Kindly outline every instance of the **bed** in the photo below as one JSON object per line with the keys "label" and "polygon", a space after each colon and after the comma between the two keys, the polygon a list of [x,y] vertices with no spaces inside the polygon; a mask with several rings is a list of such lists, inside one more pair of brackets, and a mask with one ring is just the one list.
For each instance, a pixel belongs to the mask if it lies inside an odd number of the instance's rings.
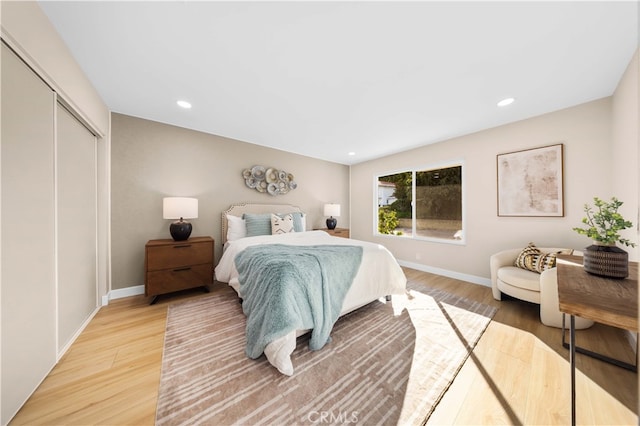
{"label": "bed", "polygon": [[[299,207],[286,204],[235,204],[222,213],[223,254],[215,270],[216,280],[226,283],[234,289],[243,303],[243,309],[247,317],[247,355],[254,359],[264,353],[270,363],[285,375],[292,375],[294,370],[290,357],[296,345],[296,336],[312,331],[310,346],[312,350],[320,349],[327,339],[323,333],[329,332],[337,318],[374,301],[395,294],[405,294],[406,277],[394,257],[384,246],[374,243],[332,236],[321,230],[310,231],[306,223],[306,216]],[[321,292],[317,297],[323,302],[311,302],[301,299],[297,289],[277,290],[281,283],[273,280],[312,281],[327,281],[328,290],[324,290],[325,284],[311,285],[312,292]],[[278,309],[302,316],[294,321],[295,330],[264,332],[271,324],[256,324],[256,321],[280,322],[280,315],[273,320],[272,313]],[[309,325],[309,315],[314,318],[331,317],[326,320],[317,322],[315,327]],[[255,329],[259,329],[261,344],[250,345],[254,339]],[[266,219],[272,215],[276,223],[267,230]],[[310,265],[316,265],[320,272],[309,276]],[[311,314],[299,314],[308,309],[307,304],[311,305]],[[288,271],[304,264],[301,271]],[[314,334],[319,336],[314,348]],[[279,225],[291,232],[283,232]],[[317,299],[312,295],[309,299]]]}

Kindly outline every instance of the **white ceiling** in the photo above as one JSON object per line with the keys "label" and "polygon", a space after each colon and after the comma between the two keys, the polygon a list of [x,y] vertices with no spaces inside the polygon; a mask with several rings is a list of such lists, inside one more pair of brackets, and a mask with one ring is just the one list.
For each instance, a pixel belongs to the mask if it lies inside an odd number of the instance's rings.
{"label": "white ceiling", "polygon": [[[40,4],[111,111],[158,121],[344,164],[352,164],[530,117],[611,95],[638,45],[638,1],[571,2],[195,2],[63,2],[45,1]],[[496,103],[504,97],[516,97],[516,103],[501,109]],[[178,98],[192,102],[193,108],[187,111],[176,106]]]}

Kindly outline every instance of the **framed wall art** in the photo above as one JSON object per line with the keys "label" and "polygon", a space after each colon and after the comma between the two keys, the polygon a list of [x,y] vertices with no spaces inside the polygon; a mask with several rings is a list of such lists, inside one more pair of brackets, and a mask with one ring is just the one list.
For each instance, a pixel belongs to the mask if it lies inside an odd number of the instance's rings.
{"label": "framed wall art", "polygon": [[560,217],[564,216],[563,203],[563,144],[547,146],[497,155],[497,182],[498,216],[541,216]]}

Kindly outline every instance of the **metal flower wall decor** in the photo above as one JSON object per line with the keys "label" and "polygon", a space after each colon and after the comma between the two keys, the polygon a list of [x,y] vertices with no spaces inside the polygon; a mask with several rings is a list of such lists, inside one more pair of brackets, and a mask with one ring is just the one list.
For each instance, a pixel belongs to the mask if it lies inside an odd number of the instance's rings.
{"label": "metal flower wall decor", "polygon": [[273,196],[286,194],[291,190],[296,189],[297,185],[292,174],[283,170],[279,170],[275,168],[256,165],[251,168],[243,170],[242,175],[248,188],[254,189],[262,193],[267,193]]}

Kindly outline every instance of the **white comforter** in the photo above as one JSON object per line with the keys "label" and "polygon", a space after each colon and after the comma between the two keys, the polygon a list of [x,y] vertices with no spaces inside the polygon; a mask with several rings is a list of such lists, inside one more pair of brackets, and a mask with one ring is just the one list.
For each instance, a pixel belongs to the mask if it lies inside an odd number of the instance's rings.
{"label": "white comforter", "polygon": [[[331,236],[323,231],[311,231],[307,232],[274,235],[249,237],[227,242],[223,255],[215,270],[216,280],[229,284],[241,297],[237,271],[234,262],[235,256],[249,246],[264,244],[313,245],[329,244],[334,245],[357,245],[363,247],[363,256],[361,264],[351,287],[347,293],[341,311],[341,315],[345,314],[384,296],[394,294],[404,294],[406,285],[406,278],[402,270],[393,256],[384,246],[368,242]],[[270,362],[284,374],[293,375],[293,367],[289,357],[295,348],[296,336],[301,334],[305,331],[290,334],[269,344],[265,350],[265,354]]]}

